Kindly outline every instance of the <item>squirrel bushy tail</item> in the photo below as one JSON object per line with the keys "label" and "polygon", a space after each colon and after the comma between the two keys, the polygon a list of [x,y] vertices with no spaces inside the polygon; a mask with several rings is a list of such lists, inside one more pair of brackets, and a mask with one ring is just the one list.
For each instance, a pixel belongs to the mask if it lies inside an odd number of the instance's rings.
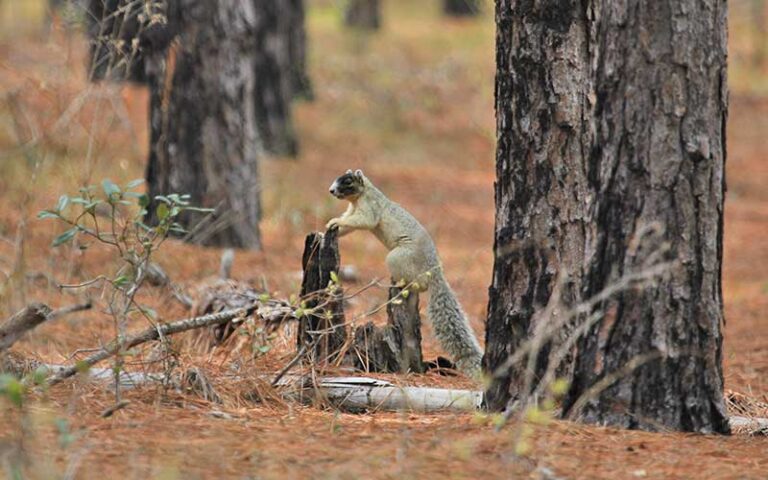
{"label": "squirrel bushy tail", "polygon": [[483,352],[477,339],[469,324],[467,317],[452,290],[443,275],[440,268],[433,275],[429,289],[430,293],[427,309],[427,314],[431,322],[436,337],[443,348],[452,358],[459,370],[474,374],[479,374]]}

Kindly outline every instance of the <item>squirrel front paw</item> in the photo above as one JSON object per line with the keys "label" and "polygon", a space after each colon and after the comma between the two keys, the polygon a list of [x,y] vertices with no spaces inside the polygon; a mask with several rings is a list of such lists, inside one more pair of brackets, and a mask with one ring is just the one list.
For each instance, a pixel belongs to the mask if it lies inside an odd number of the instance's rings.
{"label": "squirrel front paw", "polygon": [[338,229],[340,225],[340,219],[338,218],[333,218],[327,222],[326,226],[326,230],[329,230]]}

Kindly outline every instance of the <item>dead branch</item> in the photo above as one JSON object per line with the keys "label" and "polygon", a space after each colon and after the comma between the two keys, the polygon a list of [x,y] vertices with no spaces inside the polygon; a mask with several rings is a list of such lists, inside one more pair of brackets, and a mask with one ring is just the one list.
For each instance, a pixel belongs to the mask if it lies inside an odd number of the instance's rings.
{"label": "dead branch", "polygon": [[101,418],[107,418],[112,416],[116,412],[128,406],[132,402],[125,400],[123,400],[111,406],[106,409],[100,414]]}
{"label": "dead branch", "polygon": [[6,350],[12,345],[28,331],[34,328],[49,318],[51,310],[48,306],[41,303],[32,303],[14,315],[8,320],[4,324],[0,325],[0,353]]}
{"label": "dead branch", "polygon": [[274,379],[271,383],[271,386],[275,387],[280,381],[286,373],[292,369],[307,353],[307,346],[305,343],[299,350],[292,360],[288,362],[284,368],[276,375]]}
{"label": "dead branch", "polygon": [[367,411],[402,411],[429,412],[449,410],[460,411],[471,411],[479,409],[482,401],[482,392],[478,391],[407,386],[398,386],[386,381],[367,377],[325,377],[317,379],[315,385],[306,389],[303,393],[309,393],[308,397],[301,394],[301,398],[310,399],[315,395],[319,395],[341,410],[354,412]]}
{"label": "dead branch", "polygon": [[90,300],[85,303],[81,304],[77,304],[57,309],[50,312],[47,319],[51,320],[73,313],[81,311],[89,310],[92,308],[92,304]]}
{"label": "dead branch", "polygon": [[71,366],[62,369],[49,377],[48,384],[54,385],[74,375],[84,368],[89,368],[99,362],[111,357],[122,350],[126,350],[150,341],[166,336],[186,331],[225,323],[237,318],[243,318],[253,313],[255,308],[250,309],[238,309],[221,312],[159,325],[147,329],[137,334],[126,338],[121,342],[113,341],[95,353]]}

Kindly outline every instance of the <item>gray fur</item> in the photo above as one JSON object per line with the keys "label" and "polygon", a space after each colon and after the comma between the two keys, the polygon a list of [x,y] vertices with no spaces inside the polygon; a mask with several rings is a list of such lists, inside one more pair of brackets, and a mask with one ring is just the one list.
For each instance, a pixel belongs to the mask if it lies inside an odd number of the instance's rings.
{"label": "gray fur", "polygon": [[347,210],[341,217],[332,219],[327,223],[327,228],[339,227],[339,236],[345,235],[354,230],[369,230],[390,250],[385,261],[394,281],[403,281],[415,291],[431,290],[427,310],[428,317],[432,323],[437,338],[442,347],[453,359],[459,369],[473,375],[479,373],[482,350],[456,297],[444,277],[437,250],[431,237],[424,227],[400,205],[390,200],[367,179],[358,169],[354,174],[350,170],[335,180],[330,189],[331,193],[338,198],[348,200],[350,204]]}

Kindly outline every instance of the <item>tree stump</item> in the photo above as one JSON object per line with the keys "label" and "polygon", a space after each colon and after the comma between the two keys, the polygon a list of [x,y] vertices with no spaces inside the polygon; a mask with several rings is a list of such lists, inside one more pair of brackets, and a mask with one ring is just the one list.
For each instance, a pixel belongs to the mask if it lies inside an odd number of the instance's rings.
{"label": "tree stump", "polygon": [[310,359],[314,354],[314,360],[321,363],[336,360],[346,341],[346,329],[344,325],[343,290],[333,278],[337,278],[340,265],[340,257],[338,249],[338,232],[332,229],[324,234],[316,232],[309,234],[306,238],[302,264],[304,273],[301,290],[302,308],[309,313],[300,318],[297,339],[298,347],[307,346]]}
{"label": "tree stump", "polygon": [[422,359],[419,305],[418,294],[410,292],[405,299],[401,293],[401,288],[391,286],[389,302],[387,306],[388,322],[386,326],[380,328],[369,322],[355,332],[355,336],[352,352],[354,363],[357,368],[369,372],[399,372],[403,373],[412,372],[422,373],[426,368]]}
{"label": "tree stump", "polygon": [[[343,290],[334,279],[340,269],[340,260],[337,230],[332,230],[322,234],[317,232],[309,234],[306,238],[302,263],[304,272],[301,291],[302,309],[309,312],[300,319],[297,340],[298,348],[306,347],[317,363],[337,359],[346,342],[347,332],[344,323]],[[387,306],[388,322],[385,327],[376,327],[371,321],[355,331],[352,346],[347,350],[345,360],[359,369],[370,372],[423,372],[425,367],[422,357],[418,293],[410,292],[404,295],[399,287],[391,287]]]}

